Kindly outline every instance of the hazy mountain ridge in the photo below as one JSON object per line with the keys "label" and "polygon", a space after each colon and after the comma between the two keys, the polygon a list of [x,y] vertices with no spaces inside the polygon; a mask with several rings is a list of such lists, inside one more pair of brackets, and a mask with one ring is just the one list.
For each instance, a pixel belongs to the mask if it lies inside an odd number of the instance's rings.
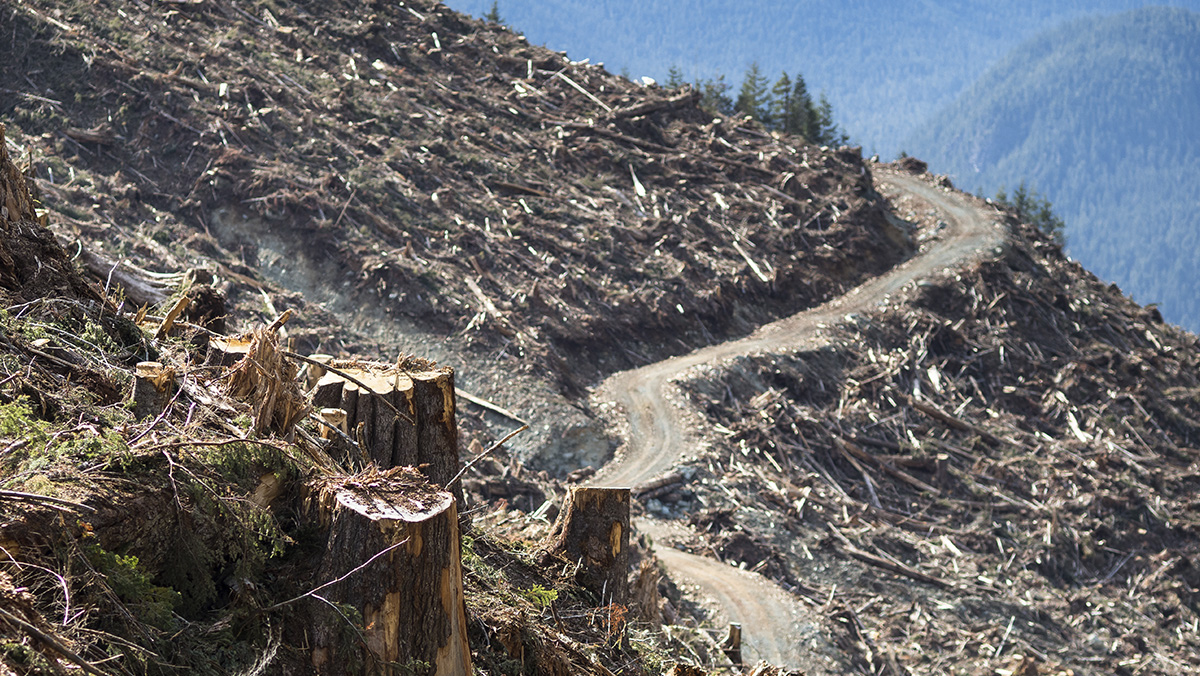
{"label": "hazy mountain ridge", "polygon": [[1200,324],[1199,281],[1188,253],[1198,246],[1196,206],[1200,188],[1195,178],[1200,170],[1200,143],[1194,135],[1200,98],[1200,15],[1183,9],[1151,8],[1114,16],[1081,19],[1034,38],[1018,48],[906,143],[909,151],[928,160],[934,170],[951,174],[964,188],[992,193],[1003,184],[1012,187],[1024,180],[1048,196],[1067,222],[1068,251],[1100,276],[1126,287],[1142,302],[1160,302],[1167,317],[1195,330]]}
{"label": "hazy mountain ridge", "polygon": [[[1154,4],[1135,0],[993,3],[984,1],[876,3],[866,12],[860,4],[804,1],[783,3],[702,0],[686,3],[616,0],[589,3],[576,0],[545,3],[522,0],[501,0],[497,6],[503,19],[535,43],[570,51],[572,58],[606,62],[612,70],[664,80],[669,66],[678,65],[691,79],[724,73],[731,82],[739,82],[747,66],[756,59],[767,73],[802,72],[814,92],[827,91],[842,128],[868,151],[890,156],[901,149],[899,142],[1024,39],[1054,24],[1090,13],[1111,13]],[[492,5],[491,0],[452,0],[450,6],[481,17]],[[1200,10],[1200,2],[1186,0],[1174,4]]]}

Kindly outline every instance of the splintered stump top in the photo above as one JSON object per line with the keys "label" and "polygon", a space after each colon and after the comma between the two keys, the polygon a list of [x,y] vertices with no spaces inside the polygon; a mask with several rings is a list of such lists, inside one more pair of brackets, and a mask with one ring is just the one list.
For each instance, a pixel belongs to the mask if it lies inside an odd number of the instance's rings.
{"label": "splintered stump top", "polygon": [[467,639],[457,512],[453,496],[431,484],[412,468],[403,467],[328,480],[318,487],[316,501],[319,520],[328,525],[328,540],[318,574],[321,582],[345,578],[321,593],[329,603],[351,605],[361,617],[359,627],[366,646],[328,605],[314,600],[310,608],[324,619],[314,625],[312,663],[321,674],[389,674],[393,664],[408,665],[416,674],[455,675],[471,673],[470,651]]}
{"label": "splintered stump top", "polygon": [[400,466],[419,466],[434,483],[444,487],[458,472],[459,464],[454,373],[449,367],[437,368],[425,361],[402,366],[364,362],[332,361],[316,379],[313,405],[318,408],[342,409],[346,412],[345,431],[361,448],[376,466],[383,469]]}

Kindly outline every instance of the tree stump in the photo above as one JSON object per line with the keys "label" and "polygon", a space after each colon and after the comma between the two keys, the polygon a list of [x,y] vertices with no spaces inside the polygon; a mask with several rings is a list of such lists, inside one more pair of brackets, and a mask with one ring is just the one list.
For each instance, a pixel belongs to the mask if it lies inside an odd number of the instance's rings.
{"label": "tree stump", "polygon": [[135,418],[139,420],[157,416],[163,411],[174,395],[176,388],[175,370],[158,362],[144,361],[136,365],[132,397],[134,406],[133,411]]}
{"label": "tree stump", "polygon": [[320,380],[328,372],[323,365],[334,361],[334,356],[325,354],[310,354],[309,359],[319,363],[306,362],[301,370],[302,377],[305,383],[305,389],[310,390],[316,387]]}
{"label": "tree stump", "polygon": [[[346,429],[355,430],[362,424],[366,455],[381,469],[402,466],[416,466],[437,485],[445,487],[460,470],[453,369],[447,367],[410,370],[391,365],[361,362],[332,361],[328,365],[350,376],[352,380],[333,370],[328,370],[317,383],[312,405],[318,408],[339,408],[347,412]],[[451,490],[461,503],[461,487],[456,484]]]}
{"label": "tree stump", "polygon": [[[406,673],[439,676],[455,676],[471,673],[462,581],[461,555],[456,504],[452,495],[439,489],[413,468],[401,467],[381,472],[373,469],[363,474],[326,481],[317,491],[317,508],[322,522],[328,524],[328,540],[318,574],[320,581],[343,580],[321,591],[320,596],[331,603],[352,607],[359,615],[353,627],[327,604],[311,599],[308,606],[317,620],[308,629],[312,637],[311,663],[322,676]],[[389,547],[395,548],[367,563]]]}
{"label": "tree stump", "polygon": [[597,595],[602,605],[627,603],[628,591],[630,504],[630,488],[572,487],[566,508],[560,516],[550,534],[546,554],[562,556],[570,562],[579,564],[575,579],[581,586]]}
{"label": "tree stump", "polygon": [[231,367],[245,357],[250,352],[251,341],[248,336],[214,336],[209,339],[207,355],[205,361],[206,366],[216,366]]}
{"label": "tree stump", "polygon": [[722,650],[735,666],[742,666],[743,662],[742,651],[742,627],[740,623],[731,622],[728,626],[728,634],[721,646]]}
{"label": "tree stump", "polygon": [[663,617],[661,607],[661,597],[658,590],[659,581],[661,577],[655,557],[649,555],[640,562],[632,593],[631,605],[635,607],[638,614],[653,630],[657,631],[663,625]]}

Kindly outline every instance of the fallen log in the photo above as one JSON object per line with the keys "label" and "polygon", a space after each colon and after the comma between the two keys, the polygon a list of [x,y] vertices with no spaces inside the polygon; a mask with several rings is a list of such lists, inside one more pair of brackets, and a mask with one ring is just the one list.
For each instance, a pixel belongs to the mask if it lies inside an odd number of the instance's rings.
{"label": "fallen log", "polygon": [[569,130],[593,135],[628,144],[646,150],[661,153],[673,153],[674,149],[651,142],[639,139],[606,129],[581,123],[551,120],[547,119],[546,123],[557,125]]}
{"label": "fallen log", "polygon": [[694,105],[700,101],[700,93],[692,90],[677,96],[664,99],[654,100],[644,103],[615,110],[608,117],[612,120],[642,116],[663,110],[671,110]]}
{"label": "fallen log", "polygon": [[166,275],[149,272],[125,260],[112,260],[86,247],[81,249],[78,259],[82,265],[104,284],[106,289],[111,289],[115,286],[124,290],[124,296],[136,306],[154,307],[166,300],[174,288],[182,279],[182,275]]}
{"label": "fallen log", "polygon": [[645,494],[662,487],[683,482],[684,478],[683,474],[678,471],[673,471],[642,483],[633,489],[633,495],[640,498]]}
{"label": "fallen log", "polygon": [[908,401],[912,407],[934,419],[954,429],[975,434],[990,444],[995,445],[1002,445],[1001,439],[977,426],[959,419],[931,403],[919,400],[914,397],[908,397]]}
{"label": "fallen log", "polygon": [[[329,676],[356,674],[391,674],[397,665],[418,673],[448,676],[472,673],[465,615],[458,516],[453,495],[439,489],[413,468],[401,467],[381,472],[373,469],[363,474],[327,480],[315,490],[317,517],[329,530],[317,579],[332,581],[311,594],[310,614],[322,620],[311,624],[312,649],[310,659],[317,672]],[[352,607],[362,619],[348,627],[345,612],[330,610],[333,606]]]}

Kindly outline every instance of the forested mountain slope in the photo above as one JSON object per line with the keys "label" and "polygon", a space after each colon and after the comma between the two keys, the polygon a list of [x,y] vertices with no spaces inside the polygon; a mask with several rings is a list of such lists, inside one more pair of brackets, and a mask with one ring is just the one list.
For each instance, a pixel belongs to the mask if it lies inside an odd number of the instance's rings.
{"label": "forested mountain slope", "polygon": [[951,174],[964,189],[994,193],[999,186],[1014,187],[1023,180],[1046,195],[1067,222],[1068,251],[1101,277],[1120,284],[1142,302],[1159,302],[1166,317],[1194,330],[1200,327],[1200,278],[1192,256],[1200,245],[1200,137],[1200,15],[1182,9],[1148,8],[1105,18],[1082,19],[1027,41],[905,144],[909,151],[929,161],[934,170]]}
{"label": "forested mountain slope", "polygon": [[[573,58],[604,62],[614,71],[664,80],[671,65],[679,66],[690,80],[723,73],[735,87],[751,62],[757,60],[765,73],[803,73],[813,92],[827,92],[842,128],[868,151],[890,156],[901,150],[899,142],[940,107],[946,104],[1021,41],[1063,21],[1091,13],[1104,14],[1157,4],[1143,0],[1079,0],[988,2],[981,0],[945,0],[857,3],[804,0],[789,2],[701,0],[683,3],[660,0],[621,0],[540,2],[536,0],[499,0],[497,7],[502,19],[536,43],[570,51]],[[451,0],[449,6],[480,17],[490,10],[493,0]],[[1172,4],[1200,10],[1197,0],[1176,0]]]}

